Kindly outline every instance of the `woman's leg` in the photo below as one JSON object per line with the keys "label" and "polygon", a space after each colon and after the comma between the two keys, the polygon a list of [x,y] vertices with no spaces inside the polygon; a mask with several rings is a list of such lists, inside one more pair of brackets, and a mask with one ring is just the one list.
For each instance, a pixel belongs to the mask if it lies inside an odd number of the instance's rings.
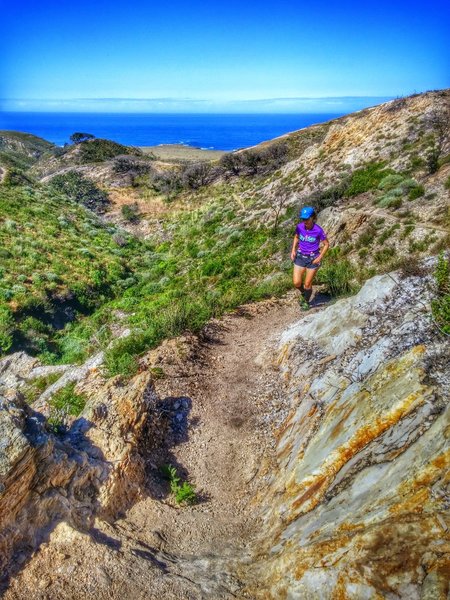
{"label": "woman's leg", "polygon": [[300,267],[296,265],[294,265],[293,276],[293,283],[294,287],[298,289],[302,292],[303,290],[303,286],[302,282],[303,276],[306,270],[306,268],[304,267]]}
{"label": "woman's leg", "polygon": [[306,269],[306,274],[304,286],[304,296],[306,301],[309,302],[310,299],[312,294],[312,283],[318,269]]}

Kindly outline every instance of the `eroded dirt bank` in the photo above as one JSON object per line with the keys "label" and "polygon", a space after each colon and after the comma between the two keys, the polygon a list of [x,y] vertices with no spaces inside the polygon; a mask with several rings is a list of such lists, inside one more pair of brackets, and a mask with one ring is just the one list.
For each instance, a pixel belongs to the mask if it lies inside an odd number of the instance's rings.
{"label": "eroded dirt bank", "polygon": [[[155,390],[160,399],[159,410],[162,428],[167,425],[163,447],[150,449],[147,456],[147,478],[143,497],[120,519],[110,524],[97,519],[94,528],[87,531],[77,530],[63,521],[59,523],[39,550],[12,580],[4,596],[7,600],[27,598],[43,599],[120,598],[171,600],[210,598],[221,599],[248,597],[243,590],[245,582],[236,579],[232,572],[245,573],[251,545],[260,526],[252,501],[271,457],[274,443],[273,429],[289,411],[283,402],[277,371],[270,363],[270,358],[282,332],[301,315],[294,293],[283,300],[263,302],[246,307],[235,314],[210,324],[201,340],[184,338],[167,342],[147,358],[146,369],[162,369],[164,377],[155,380]],[[160,465],[172,463],[195,484],[201,500],[196,506],[179,508],[172,500],[159,470]]]}

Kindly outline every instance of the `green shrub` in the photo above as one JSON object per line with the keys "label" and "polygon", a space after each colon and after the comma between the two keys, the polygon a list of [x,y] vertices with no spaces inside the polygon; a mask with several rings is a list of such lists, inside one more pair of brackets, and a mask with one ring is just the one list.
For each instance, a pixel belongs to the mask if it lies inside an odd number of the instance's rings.
{"label": "green shrub", "polygon": [[421,168],[425,165],[425,160],[421,157],[420,157],[416,154],[411,154],[410,158],[410,162],[409,169],[412,171],[414,171]]}
{"label": "green shrub", "polygon": [[402,199],[400,198],[393,198],[390,202],[388,206],[388,207],[393,209],[395,210],[401,207],[402,205]]}
{"label": "green shrub", "polygon": [[128,205],[123,205],[121,209],[121,214],[125,220],[131,223],[137,223],[140,221],[141,217],[137,204],[132,204]]}
{"label": "green shrub", "polygon": [[197,495],[195,491],[195,487],[190,483],[185,480],[183,483],[177,472],[177,469],[172,465],[165,465],[160,468],[161,472],[169,482],[171,491],[174,494],[176,502],[180,504],[186,503],[187,504],[195,504],[197,501]]}
{"label": "green shrub", "polygon": [[450,334],[450,294],[446,294],[440,298],[433,300],[431,304],[433,317],[440,328],[445,334]]}
{"label": "green shrub", "polygon": [[424,196],[425,192],[425,189],[423,185],[417,185],[409,190],[408,197],[409,200],[413,200],[418,198]]}
{"label": "green shrub", "polygon": [[100,212],[104,212],[109,203],[108,195],[101,190],[94,182],[87,178],[77,171],[70,171],[63,174],[57,175],[50,180],[49,187],[52,191],[62,193],[68,198],[85,206],[90,209]]}
{"label": "green shrub", "polygon": [[415,228],[415,225],[413,224],[406,224],[402,233],[400,237],[402,238],[400,239],[404,239],[410,235]]}
{"label": "green shrub", "polygon": [[450,334],[450,259],[446,258],[442,251],[438,258],[438,262],[434,274],[434,278],[436,283],[437,293],[436,298],[432,300],[431,304],[433,317],[437,324],[444,333]]}
{"label": "green shrub", "polygon": [[384,163],[379,162],[377,163],[371,163],[362,168],[356,170],[352,173],[349,185],[346,190],[345,195],[348,197],[352,197],[361,193],[377,188],[384,177],[394,172],[392,170],[384,168]]}
{"label": "green shrub", "polygon": [[397,223],[387,228],[383,231],[382,231],[377,240],[380,245],[384,244],[384,243],[388,238],[392,236],[395,231],[400,228],[400,224]]}
{"label": "green shrub", "polygon": [[8,169],[3,179],[2,184],[9,187],[31,185],[33,182],[31,177],[22,170],[18,168],[13,167]]}
{"label": "green shrub", "polygon": [[76,417],[80,415],[84,408],[86,403],[86,397],[83,395],[75,392],[75,383],[69,383],[64,387],[55,392],[49,401],[50,407],[58,411],[62,411],[66,415],[74,416]]}
{"label": "green shrub", "polygon": [[446,189],[450,189],[450,177],[449,175],[445,181],[444,186]]}
{"label": "green shrub", "polygon": [[384,191],[388,191],[394,188],[404,180],[404,176],[397,173],[392,173],[382,178],[377,188]]}
{"label": "green shrub", "polygon": [[12,335],[14,322],[12,314],[10,309],[8,306],[0,304],[0,354],[4,354],[11,348],[13,339]]}
{"label": "green shrub", "polygon": [[339,296],[348,294],[354,292],[354,287],[353,282],[355,273],[351,262],[347,259],[342,259],[340,248],[336,247],[331,250],[326,257],[323,265],[318,272],[316,280],[319,283],[325,284],[328,292],[334,296]]}
{"label": "green shrub", "polygon": [[56,373],[40,377],[33,380],[33,381],[23,388],[23,393],[27,402],[31,404],[52,384],[60,378],[61,374],[59,373]]}
{"label": "green shrub", "polygon": [[374,240],[375,234],[376,232],[374,228],[370,227],[368,229],[359,236],[356,242],[356,248],[366,247],[371,245]]}
{"label": "green shrub", "polygon": [[121,155],[136,153],[136,149],[132,149],[119,143],[103,139],[94,139],[79,143],[80,151],[80,159],[83,164],[95,162],[101,162],[115,157]]}
{"label": "green shrub", "polygon": [[446,293],[450,291],[450,262],[448,258],[447,260],[442,252],[441,252],[438,258],[438,261],[434,273],[434,278],[436,282],[437,288],[439,293]]}
{"label": "green shrub", "polygon": [[138,362],[136,357],[128,352],[123,353],[119,353],[116,351],[112,350],[106,353],[104,362],[106,374],[109,377],[120,375],[126,378],[129,378],[136,374],[138,370]]}

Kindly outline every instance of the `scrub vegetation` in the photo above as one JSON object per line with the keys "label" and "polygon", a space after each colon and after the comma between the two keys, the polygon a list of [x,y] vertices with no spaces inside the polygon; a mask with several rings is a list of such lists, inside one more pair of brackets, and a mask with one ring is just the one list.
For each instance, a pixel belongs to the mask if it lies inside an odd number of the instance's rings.
{"label": "scrub vegetation", "polygon": [[[327,142],[333,122],[317,125],[251,149],[223,154],[217,160],[163,162],[136,149],[79,133],[66,148],[58,148],[31,135],[0,132],[0,259],[0,354],[23,349],[47,363],[79,363],[95,352],[104,349],[106,374],[130,376],[139,369],[139,357],[166,338],[188,331],[198,332],[210,318],[219,316],[241,304],[284,293],[292,287],[289,253],[300,204],[313,204],[318,211],[331,207],[358,210],[362,221],[350,234],[344,222],[335,233],[331,248],[315,280],[334,296],[352,294],[369,276],[397,267],[405,253],[415,261],[435,247],[437,253],[445,247],[445,237],[422,227],[415,211],[425,203],[436,203],[435,220],[441,230],[448,226],[448,211],[436,202],[449,183],[446,143],[417,118],[400,137],[393,130],[378,134],[381,151],[351,166],[340,156],[346,139]],[[442,292],[433,309],[434,318],[445,331],[448,292]],[[430,182],[426,157],[439,144],[439,164],[431,177],[441,177],[442,183]],[[114,196],[119,188],[128,194],[127,201],[114,206]],[[388,145],[397,144],[391,158],[385,158]],[[367,117],[367,110],[352,116],[355,121]],[[402,162],[394,162],[398,152],[404,153]],[[116,207],[116,219],[107,212]],[[156,218],[151,211],[159,201]],[[29,389],[30,398],[38,392]]]}
{"label": "scrub vegetation", "polygon": [[436,296],[432,303],[432,311],[435,321],[443,333],[450,335],[450,259],[445,257],[443,253],[440,253],[434,275],[436,286]]}

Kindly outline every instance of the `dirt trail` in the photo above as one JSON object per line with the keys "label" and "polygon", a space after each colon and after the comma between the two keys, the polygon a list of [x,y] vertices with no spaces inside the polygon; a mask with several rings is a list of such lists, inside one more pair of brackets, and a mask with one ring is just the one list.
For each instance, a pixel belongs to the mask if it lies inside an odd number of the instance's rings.
{"label": "dirt trail", "polygon": [[[272,428],[287,411],[276,369],[270,365],[272,348],[283,330],[302,315],[293,291],[283,299],[266,301],[248,306],[208,326],[202,339],[190,338],[169,341],[151,355],[148,367],[159,366],[166,376],[156,381],[156,389],[162,401],[162,409],[170,420],[171,428],[165,447],[152,452],[148,459],[148,495],[134,506],[124,518],[110,525],[98,522],[95,529],[87,534],[72,530],[65,524],[58,526],[49,544],[43,544],[40,550],[11,584],[5,598],[60,600],[84,598],[108,599],[185,600],[245,598],[244,582],[237,581],[232,573],[249,560],[252,542],[258,529],[258,518],[250,503],[262,481],[261,474],[270,457],[273,444]],[[172,500],[158,468],[167,463],[173,464],[194,483],[202,501],[195,506],[179,508]]]}

